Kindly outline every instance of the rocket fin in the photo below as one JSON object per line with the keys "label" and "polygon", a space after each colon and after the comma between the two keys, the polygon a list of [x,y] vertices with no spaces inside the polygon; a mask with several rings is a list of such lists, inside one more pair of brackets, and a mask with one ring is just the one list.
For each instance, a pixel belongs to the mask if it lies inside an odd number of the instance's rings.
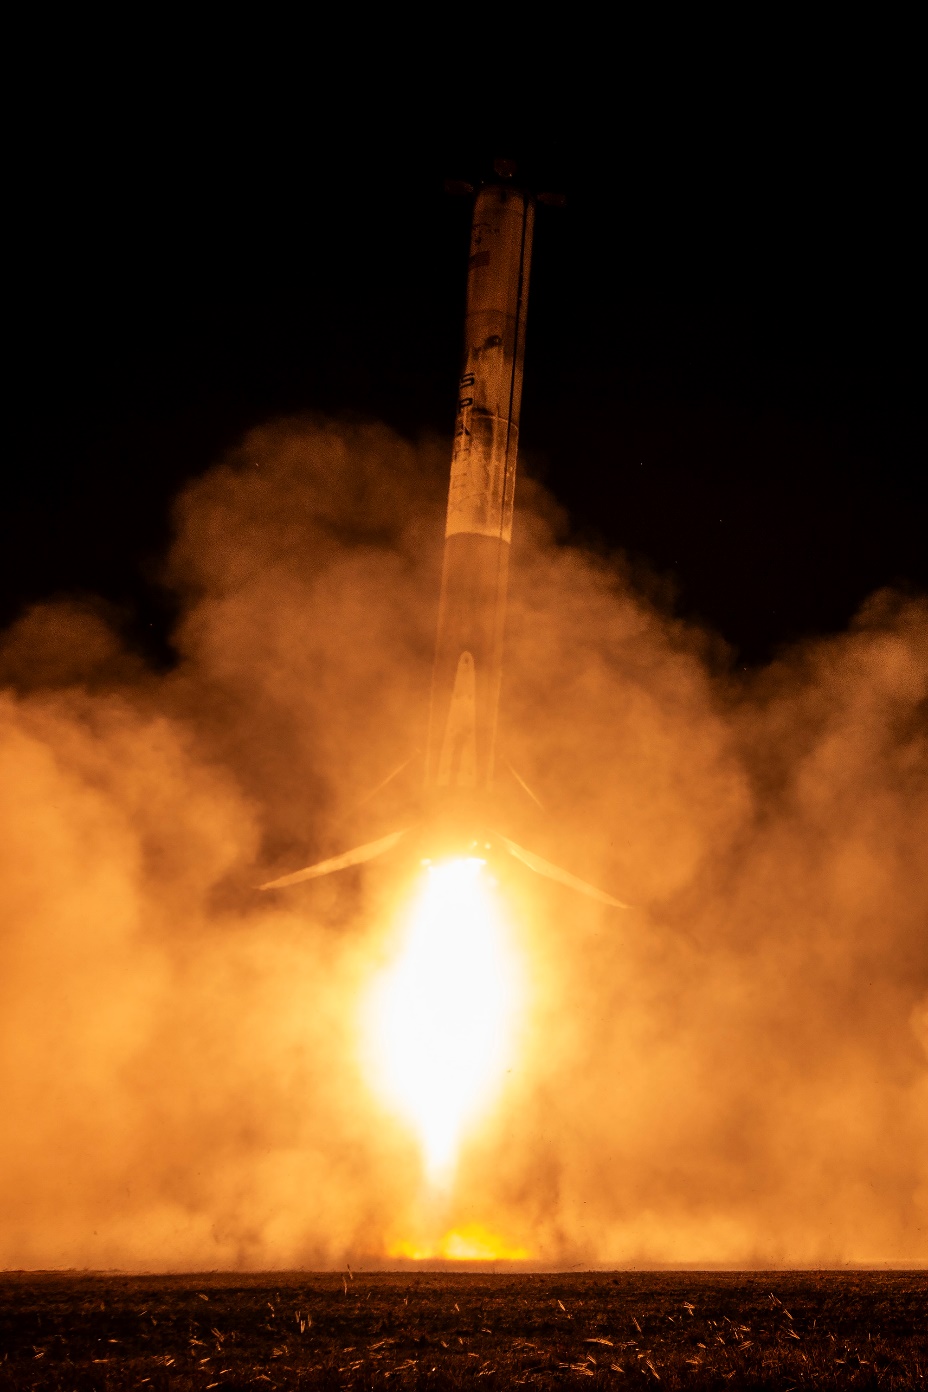
{"label": "rocket fin", "polygon": [[283,888],[371,860],[393,848],[410,829],[406,828],[375,841],[355,848],[349,851],[261,885],[260,890]]}
{"label": "rocket fin", "polygon": [[444,787],[474,788],[477,780],[476,705],[476,679],[474,657],[470,652],[463,652],[459,658],[438,768],[437,786]]}
{"label": "rocket fin", "polygon": [[595,900],[617,908],[628,909],[630,906],[618,900],[521,846],[505,837],[496,833],[499,840],[512,855],[536,873],[569,887]]}

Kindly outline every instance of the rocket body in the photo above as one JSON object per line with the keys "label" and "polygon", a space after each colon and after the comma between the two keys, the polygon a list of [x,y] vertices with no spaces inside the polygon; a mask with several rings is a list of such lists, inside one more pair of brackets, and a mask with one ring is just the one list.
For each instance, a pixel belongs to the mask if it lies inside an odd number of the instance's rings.
{"label": "rocket body", "polygon": [[494,759],[501,674],[518,443],[529,276],[535,204],[531,194],[505,183],[482,186],[476,197],[469,260],[463,365],[460,380],[445,533],[442,577],[426,749],[425,800],[413,824],[260,886],[266,890],[281,889],[376,859],[402,844],[418,858],[491,852],[511,856],[537,874],[605,904],[625,908],[619,901],[494,830],[498,810],[493,794]]}
{"label": "rocket body", "polygon": [[492,788],[513,511],[534,206],[530,194],[505,184],[482,187],[476,199],[469,262],[463,367],[460,380],[445,536],[443,567],[426,755],[426,790],[441,800],[478,800]]}

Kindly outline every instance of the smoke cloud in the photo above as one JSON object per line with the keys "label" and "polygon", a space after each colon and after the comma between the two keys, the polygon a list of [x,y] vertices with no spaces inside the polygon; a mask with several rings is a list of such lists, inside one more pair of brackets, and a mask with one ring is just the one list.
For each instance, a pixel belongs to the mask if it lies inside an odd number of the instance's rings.
{"label": "smoke cloud", "polygon": [[[36,606],[0,639],[0,1099],[0,1266],[170,1269],[308,1267],[381,1259],[418,1203],[419,1167],[411,1139],[367,1087],[358,1048],[357,1003],[385,954],[401,888],[385,864],[267,896],[255,884],[397,827],[420,775],[415,762],[375,798],[365,794],[423,744],[436,613],[448,451],[444,441],[408,443],[384,428],[292,419],[263,427],[180,497],[168,578],[183,600],[175,669],[157,674],[124,647],[112,614],[86,601]],[[517,870],[507,890],[532,986],[519,1049],[501,1099],[464,1148],[456,1200],[461,1221],[481,1222],[548,1264],[838,1264],[928,1260],[928,604],[896,593],[875,594],[843,635],[793,647],[763,671],[738,671],[717,639],[672,617],[618,562],[571,543],[564,518],[538,485],[520,480],[499,751],[546,805],[544,815],[513,787],[512,835],[634,906],[620,914]]]}

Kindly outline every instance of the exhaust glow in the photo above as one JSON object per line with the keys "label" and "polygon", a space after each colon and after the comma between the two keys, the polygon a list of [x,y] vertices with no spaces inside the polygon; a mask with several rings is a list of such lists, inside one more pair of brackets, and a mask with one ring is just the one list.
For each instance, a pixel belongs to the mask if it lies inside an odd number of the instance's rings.
{"label": "exhaust glow", "polygon": [[521,992],[519,974],[495,888],[481,859],[467,858],[426,866],[423,882],[411,910],[398,960],[376,981],[370,1003],[370,1043],[378,1087],[418,1133],[428,1182],[437,1187],[450,1184],[462,1133],[481,1111],[488,1107],[505,1074]]}
{"label": "exhaust glow", "polygon": [[456,1261],[525,1261],[532,1255],[527,1248],[514,1244],[495,1234],[480,1224],[472,1223],[448,1232],[435,1243],[407,1241],[400,1241],[390,1246],[387,1255],[392,1258],[421,1261],[438,1259]]}

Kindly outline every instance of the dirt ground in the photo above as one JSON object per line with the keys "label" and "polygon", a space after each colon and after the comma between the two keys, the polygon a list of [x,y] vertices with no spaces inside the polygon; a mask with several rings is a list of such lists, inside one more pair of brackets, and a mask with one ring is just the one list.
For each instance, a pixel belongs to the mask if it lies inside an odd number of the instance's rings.
{"label": "dirt ground", "polygon": [[0,1390],[37,1387],[79,1392],[143,1389],[148,1392],[224,1392],[228,1389],[419,1388],[599,1387],[724,1388],[919,1388],[928,1380],[928,1273],[594,1273],[580,1274],[294,1273],[155,1276],[59,1273],[0,1274]]}

